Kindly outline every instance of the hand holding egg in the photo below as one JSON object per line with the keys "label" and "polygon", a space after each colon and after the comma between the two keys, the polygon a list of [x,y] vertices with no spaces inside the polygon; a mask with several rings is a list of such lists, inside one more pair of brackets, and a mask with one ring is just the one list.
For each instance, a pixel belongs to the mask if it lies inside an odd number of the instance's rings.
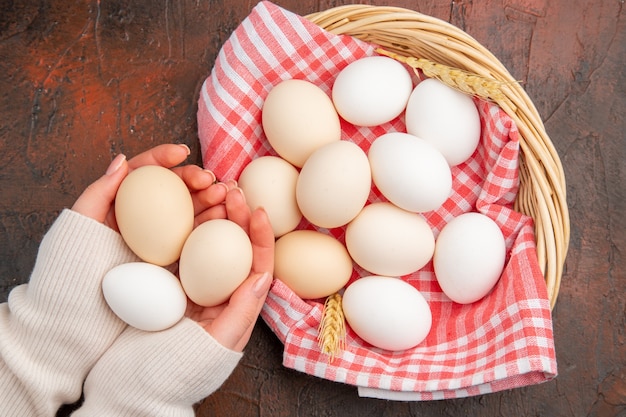
{"label": "hand holding egg", "polygon": [[257,318],[263,305],[272,280],[272,276],[274,265],[274,234],[268,217],[263,209],[249,210],[242,193],[237,189],[233,189],[227,194],[225,204],[228,219],[236,223],[248,233],[252,247],[252,265],[249,275],[230,297],[230,300],[217,306],[205,307],[189,302],[186,315],[197,322],[219,342],[225,347],[236,350],[241,351],[248,341]]}
{"label": "hand holding egg", "polygon": [[72,210],[98,221],[118,231],[112,206],[118,189],[122,181],[131,170],[148,164],[172,167],[182,162],[189,154],[189,148],[183,145],[165,144],[151,149],[127,161],[124,155],[118,155],[110,164],[105,174],[87,187],[72,206]]}
{"label": "hand holding egg", "polygon": [[115,217],[113,206],[117,191],[121,183],[128,173],[142,166],[153,165],[170,168],[185,182],[191,193],[197,224],[213,211],[219,211],[224,217],[225,213],[219,203],[224,200],[228,187],[224,184],[216,184],[212,186],[215,181],[215,177],[211,172],[192,165],[178,167],[188,156],[190,152],[186,145],[174,144],[163,144],[150,149],[126,161],[124,155],[118,155],[111,163],[106,174],[87,187],[72,206],[72,210],[105,224],[114,230],[119,231]]}
{"label": "hand holding egg", "polygon": [[[194,227],[212,219],[229,219],[249,235],[253,253],[252,267],[248,278],[236,290],[228,304],[206,308],[189,302],[178,279],[164,268],[147,262],[137,262],[113,268],[104,278],[103,291],[113,311],[129,324],[147,331],[162,330],[176,323],[184,314],[196,321],[219,342],[229,349],[242,350],[249,338],[272,280],[274,243],[273,234],[268,218],[262,209],[250,212],[239,189],[234,189],[234,182],[216,184],[216,178],[211,172],[194,165],[179,166],[189,154],[189,148],[183,145],[166,144],[155,147],[127,161],[122,154],[115,158],[104,175],[88,187],[77,200],[71,209],[107,225],[119,232],[115,214],[114,204],[120,185],[129,174],[143,167],[162,168],[176,177],[188,192],[191,203],[190,216]],[[175,185],[176,180],[169,177]]]}

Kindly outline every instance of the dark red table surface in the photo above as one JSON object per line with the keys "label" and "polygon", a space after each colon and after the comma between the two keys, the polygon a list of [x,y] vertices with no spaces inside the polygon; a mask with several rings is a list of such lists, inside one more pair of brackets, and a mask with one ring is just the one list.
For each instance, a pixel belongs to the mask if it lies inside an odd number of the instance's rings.
{"label": "dark red table surface", "polygon": [[[281,366],[282,344],[260,320],[241,364],[221,389],[198,406],[197,416],[626,416],[626,264],[625,260],[626,166],[626,25],[623,0],[573,1],[524,0],[485,0],[481,1],[397,0],[370,3],[407,7],[458,25],[493,52],[522,83],[537,107],[564,166],[571,220],[571,241],[558,301],[553,313],[559,377],[549,383],[465,399],[417,403],[395,402],[359,398],[355,388],[295,372]],[[257,2],[251,1],[199,1],[99,0],[67,2],[44,0],[1,0],[0,13],[0,301],[5,301],[10,288],[28,280],[40,239],[60,210],[73,202],[82,189],[102,173],[115,153],[133,155],[157,144],[174,141],[188,144],[193,151],[189,162],[200,163],[196,124],[197,95],[221,45]],[[281,0],[277,4],[302,15],[350,2],[335,1]]]}

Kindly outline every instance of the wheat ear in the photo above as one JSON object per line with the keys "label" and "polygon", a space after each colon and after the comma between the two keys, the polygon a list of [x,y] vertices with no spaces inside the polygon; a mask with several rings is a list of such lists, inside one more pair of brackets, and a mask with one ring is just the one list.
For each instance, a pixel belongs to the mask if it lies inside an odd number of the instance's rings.
{"label": "wheat ear", "polygon": [[501,88],[505,83],[442,64],[423,58],[419,58],[403,56],[377,47],[376,52],[389,57],[406,64],[416,70],[421,70],[425,76],[438,79],[449,86],[467,94],[474,95],[484,99],[492,100],[499,103],[508,100]]}
{"label": "wheat ear", "polygon": [[337,354],[345,347],[345,341],[346,333],[345,320],[342,307],[342,296],[338,293],[328,296],[325,302],[318,332],[318,342],[321,351],[329,356],[329,362],[332,362]]}

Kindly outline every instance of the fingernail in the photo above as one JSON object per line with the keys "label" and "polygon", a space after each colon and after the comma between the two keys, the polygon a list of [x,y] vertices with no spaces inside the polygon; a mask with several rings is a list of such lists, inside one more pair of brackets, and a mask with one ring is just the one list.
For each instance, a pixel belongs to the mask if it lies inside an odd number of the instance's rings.
{"label": "fingernail", "polygon": [[220,182],[216,182],[214,185],[220,186],[224,188],[225,192],[228,193],[229,191],[229,186],[224,183]]}
{"label": "fingernail", "polygon": [[235,190],[240,193],[242,198],[245,203],[246,201],[244,190],[237,186],[232,189]]}
{"label": "fingernail", "polygon": [[124,154],[118,154],[112,161],[108,167],[106,171],[105,175],[111,175],[117,171],[123,164],[126,159],[126,158]]}
{"label": "fingernail", "polygon": [[212,182],[214,185],[217,181],[216,175],[210,170],[206,169],[204,169],[204,171],[212,176]]}
{"label": "fingernail", "polygon": [[255,208],[255,212],[256,211],[262,212],[265,217],[269,220],[269,216],[264,206],[259,206]]}
{"label": "fingernail", "polygon": [[185,144],[177,144],[180,146],[186,149],[187,155],[190,155],[191,151],[189,147]]}
{"label": "fingernail", "polygon": [[230,189],[236,188],[238,185],[237,181],[233,179],[230,179],[226,181],[226,183]]}
{"label": "fingernail", "polygon": [[271,276],[268,272],[264,272],[260,277],[259,276],[253,286],[252,290],[257,298],[261,298],[265,296],[269,290],[272,280]]}

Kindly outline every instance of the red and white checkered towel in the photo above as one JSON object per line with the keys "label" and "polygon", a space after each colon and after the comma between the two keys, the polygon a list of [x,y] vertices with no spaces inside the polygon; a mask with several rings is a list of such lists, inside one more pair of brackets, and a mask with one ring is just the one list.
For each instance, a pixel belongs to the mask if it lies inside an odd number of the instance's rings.
{"label": "red and white checkered towel", "polygon": [[[436,236],[446,222],[464,211],[479,211],[488,215],[500,225],[507,242],[507,264],[500,280],[492,292],[482,300],[470,305],[452,303],[442,292],[434,276],[432,262],[413,275],[402,277],[424,294],[433,312],[433,326],[426,340],[413,349],[397,352],[384,351],[370,346],[348,329],[347,346],[332,362],[318,348],[318,328],[323,308],[322,300],[302,300],[280,281],[275,281],[261,316],[284,344],[284,366],[322,378],[358,386],[360,395],[401,400],[426,400],[465,397],[542,382],[554,378],[557,372],[550,307],[544,281],[536,260],[532,219],[511,210],[518,188],[519,133],[511,119],[494,104],[476,100],[481,116],[483,132],[480,147],[470,160],[454,168],[453,194],[439,211],[424,214]],[[245,165],[256,157],[275,153],[269,146],[261,127],[261,107],[270,89],[282,80],[296,78],[311,81],[329,94],[334,80],[340,70],[356,59],[375,54],[375,46],[347,36],[332,35],[306,20],[269,2],[260,2],[222,47],[211,73],[202,87],[198,115],[199,134],[204,166],[214,171],[220,180],[236,179]],[[399,118],[382,126],[364,129],[342,122],[343,139],[353,141],[367,150],[374,139],[385,132],[406,130],[403,119]],[[344,227],[326,231],[344,242]],[[373,191],[369,202],[383,199]],[[313,227],[304,220],[300,228]],[[363,272],[355,269],[352,280]]]}

